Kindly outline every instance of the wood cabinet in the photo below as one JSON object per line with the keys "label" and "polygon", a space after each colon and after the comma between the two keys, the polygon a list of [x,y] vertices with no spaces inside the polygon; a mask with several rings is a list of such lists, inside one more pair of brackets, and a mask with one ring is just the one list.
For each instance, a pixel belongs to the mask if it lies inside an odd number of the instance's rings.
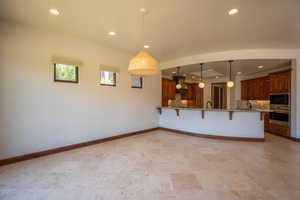
{"label": "wood cabinet", "polygon": [[162,106],[168,106],[168,100],[172,99],[171,100],[175,98],[176,90],[176,85],[175,81],[163,78],[162,81]]}
{"label": "wood cabinet", "polygon": [[186,93],[182,95],[181,99],[184,100],[194,100],[196,91],[195,90],[196,86],[195,88],[195,84],[186,83],[187,88],[187,92]]}
{"label": "wood cabinet", "polygon": [[[187,92],[181,96],[182,101],[183,100],[187,100],[187,103],[188,107],[203,107],[203,89],[199,88],[197,83],[185,83],[187,87]],[[162,106],[168,106],[168,100],[173,100],[175,99],[176,91],[176,85],[175,81],[163,78],[162,79]]]}
{"label": "wood cabinet", "polygon": [[265,132],[269,132],[270,130],[269,114],[270,113],[264,113],[264,130]]}
{"label": "wood cabinet", "polygon": [[275,133],[275,134],[287,137],[290,137],[290,128],[277,125],[273,124],[270,124],[270,131],[271,133]]}
{"label": "wood cabinet", "polygon": [[269,75],[270,79],[270,93],[279,93],[290,92],[291,90],[291,71],[283,71],[285,72],[281,72],[273,73]]}
{"label": "wood cabinet", "polygon": [[241,81],[241,96],[242,100],[269,100],[269,87],[270,89],[269,78],[267,77],[261,77],[263,78],[258,78],[254,79]]}
{"label": "wood cabinet", "polygon": [[285,71],[283,72],[279,72],[273,73],[266,77],[259,78],[241,81],[241,99],[244,100],[269,100],[269,94],[272,93],[281,93],[290,92],[291,90],[291,71]]}
{"label": "wood cabinet", "polygon": [[196,92],[195,97],[196,95],[195,100],[195,107],[198,107],[203,108],[204,96],[203,97],[204,91],[204,89],[203,88],[199,88],[197,84],[194,85],[196,85],[195,94]]}

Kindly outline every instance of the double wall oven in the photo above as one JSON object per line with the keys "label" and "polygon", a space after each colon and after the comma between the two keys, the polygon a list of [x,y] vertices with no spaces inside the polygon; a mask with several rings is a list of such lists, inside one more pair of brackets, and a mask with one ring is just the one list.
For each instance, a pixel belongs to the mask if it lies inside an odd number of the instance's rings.
{"label": "double wall oven", "polygon": [[270,119],[270,124],[273,125],[290,128],[290,94],[288,93],[273,93],[271,94],[270,95],[270,109],[274,112],[271,112],[269,117]]}

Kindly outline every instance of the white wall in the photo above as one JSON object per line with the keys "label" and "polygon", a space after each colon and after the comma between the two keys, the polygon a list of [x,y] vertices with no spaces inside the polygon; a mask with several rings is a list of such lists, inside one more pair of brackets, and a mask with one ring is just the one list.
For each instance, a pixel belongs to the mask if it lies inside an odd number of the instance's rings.
{"label": "white wall", "polygon": [[[158,116],[155,107],[160,105],[161,98],[160,85],[160,75],[144,78],[144,89],[132,89],[130,85],[130,77],[127,71],[128,61],[133,55],[127,55],[109,48],[101,46],[95,43],[66,35],[52,33],[12,24],[0,23],[0,134],[0,159],[82,142],[139,130],[158,127]],[[80,79],[80,84],[62,83],[53,83],[53,65],[50,57],[54,55],[73,58],[84,62],[79,71]],[[117,87],[101,86],[97,85],[99,64],[105,64],[119,67],[121,71],[118,75]]]}
{"label": "white wall", "polygon": [[300,138],[300,105],[300,87],[300,49],[257,49],[253,50],[247,49],[242,50],[236,50],[210,53],[206,54],[200,54],[191,56],[183,57],[162,63],[162,69],[172,68],[173,67],[187,65],[204,62],[223,61],[231,60],[248,59],[292,59],[292,71],[291,104],[291,114],[292,118],[291,123],[291,133],[292,137]]}

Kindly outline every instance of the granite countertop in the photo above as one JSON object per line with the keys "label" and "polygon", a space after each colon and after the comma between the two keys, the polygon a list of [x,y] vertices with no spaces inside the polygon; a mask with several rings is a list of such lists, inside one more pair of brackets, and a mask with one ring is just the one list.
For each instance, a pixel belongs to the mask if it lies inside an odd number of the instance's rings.
{"label": "granite countertop", "polygon": [[209,111],[216,112],[272,112],[271,110],[259,109],[218,109],[208,108],[186,107],[174,107],[168,106],[164,106],[162,107],[158,107],[156,108],[167,109],[172,109],[189,110]]}

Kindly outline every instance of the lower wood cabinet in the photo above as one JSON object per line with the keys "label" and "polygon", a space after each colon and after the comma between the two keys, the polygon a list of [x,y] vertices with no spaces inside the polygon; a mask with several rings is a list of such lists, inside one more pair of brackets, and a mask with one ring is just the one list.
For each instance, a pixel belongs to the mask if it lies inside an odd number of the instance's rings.
{"label": "lower wood cabinet", "polygon": [[270,130],[269,114],[270,113],[264,113],[264,130],[265,132],[269,132]]}
{"label": "lower wood cabinet", "polygon": [[277,125],[273,124],[270,124],[270,130],[269,132],[279,135],[283,136],[290,137],[290,128]]}

